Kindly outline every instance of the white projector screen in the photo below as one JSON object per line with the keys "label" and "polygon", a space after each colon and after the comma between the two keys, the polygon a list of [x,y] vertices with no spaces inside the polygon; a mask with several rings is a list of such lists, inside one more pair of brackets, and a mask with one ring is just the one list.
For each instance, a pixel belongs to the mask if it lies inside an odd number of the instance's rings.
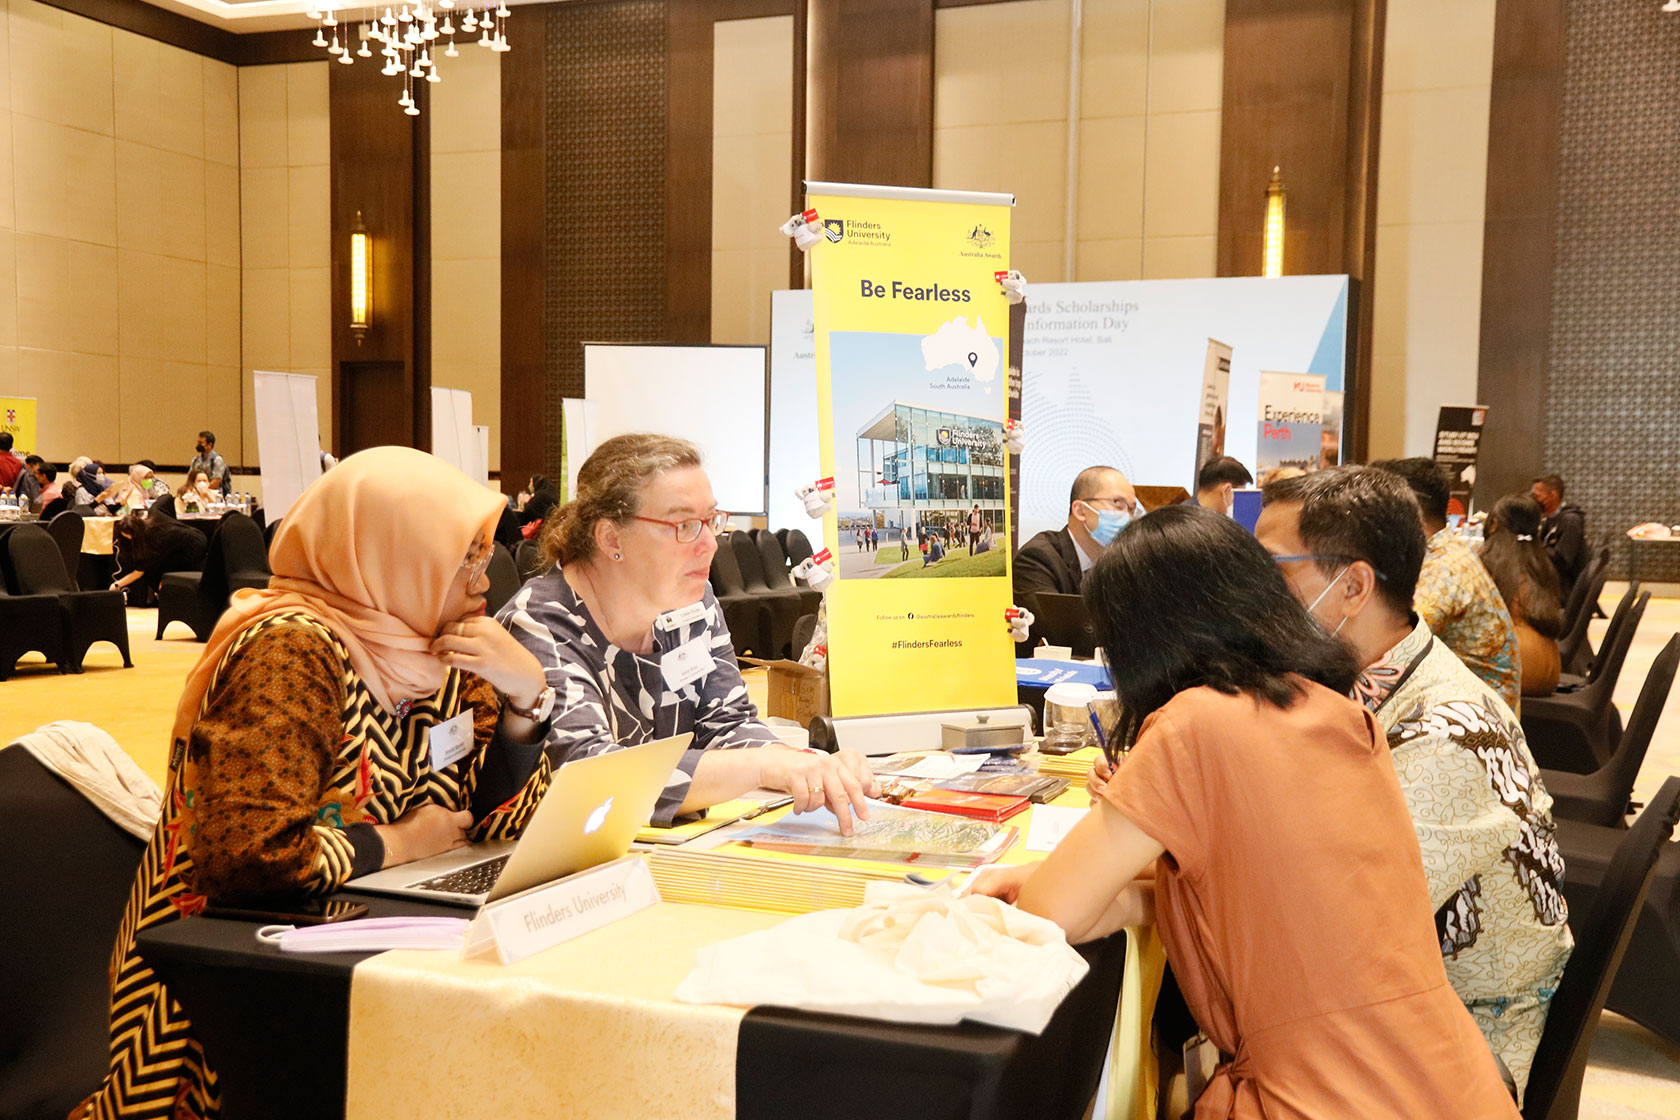
{"label": "white projector screen", "polygon": [[[765,346],[620,345],[591,343],[584,346],[585,398],[591,406],[587,434],[590,451],[610,437],[629,432],[657,432],[687,439],[699,445],[719,508],[734,514],[764,516],[767,508],[767,375]],[[568,459],[581,463],[585,455],[568,446]]]}

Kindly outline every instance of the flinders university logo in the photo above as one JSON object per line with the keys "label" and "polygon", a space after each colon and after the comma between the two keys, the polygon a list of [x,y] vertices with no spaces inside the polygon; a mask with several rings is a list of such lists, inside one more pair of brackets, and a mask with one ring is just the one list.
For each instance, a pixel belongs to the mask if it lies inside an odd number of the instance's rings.
{"label": "flinders university logo", "polygon": [[993,233],[982,224],[976,223],[968,233],[966,239],[970,245],[977,249],[984,249],[990,246],[994,239]]}
{"label": "flinders university logo", "polygon": [[845,221],[841,219],[824,219],[823,224],[823,231],[826,238],[832,243],[839,243],[845,237]]}

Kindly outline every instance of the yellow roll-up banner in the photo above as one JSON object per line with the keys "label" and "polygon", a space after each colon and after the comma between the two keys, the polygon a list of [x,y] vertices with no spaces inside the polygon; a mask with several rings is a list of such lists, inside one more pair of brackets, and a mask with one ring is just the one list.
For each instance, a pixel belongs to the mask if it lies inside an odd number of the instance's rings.
{"label": "yellow roll-up banner", "polygon": [[37,436],[37,402],[36,398],[0,397],[0,432],[12,434],[14,451],[20,455],[38,453]]}
{"label": "yellow roll-up banner", "polygon": [[824,236],[811,250],[821,463],[825,476],[835,478],[836,509],[825,518],[824,537],[840,575],[828,598],[829,671],[834,715],[851,716],[1014,704],[1013,650],[1004,614],[1010,604],[1008,458],[1003,439],[1008,403],[1008,306],[996,274],[1008,268],[1010,196],[809,183],[806,206],[817,211]]}

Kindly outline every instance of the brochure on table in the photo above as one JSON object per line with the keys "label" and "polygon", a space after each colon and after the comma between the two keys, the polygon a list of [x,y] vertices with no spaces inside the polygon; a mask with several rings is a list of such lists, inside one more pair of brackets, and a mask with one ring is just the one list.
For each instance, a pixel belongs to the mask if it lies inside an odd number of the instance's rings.
{"label": "brochure on table", "polygon": [[995,274],[1008,268],[1011,197],[811,182],[806,203],[820,214],[825,236],[811,251],[819,446],[822,475],[835,477],[837,508],[824,518],[824,539],[840,570],[828,600],[831,695],[836,717],[1011,704],[1014,698],[1013,650],[1003,616],[1011,601],[1006,450],[1008,305]]}

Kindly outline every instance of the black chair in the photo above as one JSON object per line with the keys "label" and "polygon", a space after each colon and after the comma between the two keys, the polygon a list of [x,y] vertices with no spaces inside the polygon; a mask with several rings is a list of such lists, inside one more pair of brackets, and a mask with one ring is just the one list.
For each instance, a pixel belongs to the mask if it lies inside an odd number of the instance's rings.
{"label": "black chair", "polygon": [[1582,673],[1593,655],[1588,639],[1588,629],[1594,614],[1592,606],[1596,604],[1608,578],[1610,556],[1607,547],[1590,559],[1588,566],[1576,583],[1566,603],[1559,646],[1560,660],[1566,677]]}
{"label": "black chair", "polygon": [[1624,662],[1651,594],[1644,591],[1629,605],[1625,596],[1610,624],[1616,640],[1604,642],[1599,654],[1604,666],[1592,683],[1574,693],[1524,699],[1520,720],[1532,753],[1542,768],[1585,774],[1597,770],[1608,761],[1622,734],[1621,719],[1611,700]]}
{"label": "black chair", "polygon": [[801,614],[815,614],[821,602],[821,593],[802,584],[795,584],[791,578],[789,560],[777,535],[766,531],[759,531],[754,537],[767,584],[771,590],[796,592],[799,596],[802,606]]}
{"label": "black chair", "polygon": [[262,526],[263,541],[266,549],[272,548],[274,538],[278,532],[281,524],[281,519],[274,522],[268,523]]}
{"label": "black chair", "polygon": [[70,505],[70,500],[62,495],[44,504],[39,514],[39,519],[43,521],[49,521],[67,510]]}
{"label": "black chair", "polygon": [[[807,607],[805,595],[795,590],[780,591],[772,589],[767,582],[759,552],[750,536],[740,532],[727,534],[727,544],[732,551],[741,576],[743,589],[758,599],[770,614],[769,657],[789,657],[794,626],[801,615],[815,610],[814,602]],[[719,540],[720,550],[726,542]]]}
{"label": "black chair", "polygon": [[521,582],[513,556],[503,544],[497,543],[493,547],[491,558],[487,570],[489,585],[486,595],[486,610],[493,617],[502,607],[519,589]]}
{"label": "black chair", "polygon": [[18,660],[26,652],[39,652],[63,674],[70,671],[71,662],[66,652],[67,647],[57,597],[50,595],[20,595],[11,593],[6,586],[7,580],[0,577],[0,682],[10,677]]}
{"label": "black chair", "polygon": [[74,512],[64,511],[52,517],[47,523],[47,528],[58,547],[73,589],[80,590],[78,575],[81,555],[81,546],[85,531],[83,518]]}
{"label": "black chair", "polygon": [[64,652],[71,670],[80,673],[87,649],[96,641],[109,641],[118,647],[125,667],[132,667],[128,639],[127,618],[123,594],[115,590],[77,591],[73,589],[56,544],[46,531],[35,525],[23,525],[9,534],[5,543],[19,592],[25,595],[51,595],[56,597],[60,611],[60,623],[64,638]]}
{"label": "black chair", "polygon": [[1634,784],[1671,689],[1680,657],[1680,633],[1671,637],[1652,664],[1626,726],[1608,763],[1588,775],[1543,770],[1543,780],[1553,799],[1553,816],[1616,828],[1624,827]]}
{"label": "black chair", "polygon": [[171,572],[161,578],[158,595],[158,623],[155,638],[161,641],[168,623],[178,621],[187,624],[200,642],[208,639],[234,591],[250,588],[266,588],[271,575],[262,530],[252,518],[237,512],[225,514],[212,534],[200,572]]}
{"label": "black chair", "polygon": [[1033,595],[1033,604],[1030,608],[1034,614],[1035,628],[1050,645],[1070,647],[1075,656],[1087,658],[1095,656],[1096,639],[1085,602],[1081,595],[1038,592]]}
{"label": "black chair", "polygon": [[0,1016],[0,1115],[11,1120],[60,1120],[104,1079],[109,1057],[109,961],[128,893],[145,846],[143,842],[123,830],[21,746],[0,749],[0,871],[0,990],[12,1011]]}
{"label": "black chair", "polygon": [[1576,944],[1548,1013],[1546,1027],[1535,1054],[1523,1108],[1524,1120],[1576,1120],[1582,1083],[1599,1018],[1625,955],[1660,855],[1672,836],[1680,810],[1680,777],[1670,777],[1645,811],[1622,837],[1602,876],[1596,895],[1583,912],[1572,909],[1571,928]]}
{"label": "black chair", "polygon": [[[1635,925],[1627,955],[1610,991],[1607,1008],[1647,1028],[1680,1047],[1680,1002],[1673,995],[1680,987],[1680,844],[1664,844],[1658,858],[1656,871]],[[1628,830],[1558,819],[1557,840],[1565,867],[1562,886],[1572,914],[1585,914],[1591,907],[1618,846],[1627,838]]]}
{"label": "black chair", "polygon": [[791,656],[795,659],[800,658],[813,637],[818,620],[818,616],[814,613],[802,616],[796,623],[794,628],[791,646]]}
{"label": "black chair", "polygon": [[730,634],[733,647],[738,658],[750,654],[763,658],[774,658],[770,641],[770,611],[758,597],[746,591],[734,550],[720,539],[718,548],[713,556],[710,571],[710,583]]}
{"label": "black chair", "polygon": [[813,548],[806,534],[799,528],[777,530],[776,534],[790,565],[796,565],[813,556]]}
{"label": "black chair", "polygon": [[174,495],[166,494],[152,502],[148,512],[158,514],[172,518],[178,518]]}
{"label": "black chair", "polygon": [[518,577],[521,585],[542,572],[543,566],[540,547],[535,540],[522,540],[513,554]]}

